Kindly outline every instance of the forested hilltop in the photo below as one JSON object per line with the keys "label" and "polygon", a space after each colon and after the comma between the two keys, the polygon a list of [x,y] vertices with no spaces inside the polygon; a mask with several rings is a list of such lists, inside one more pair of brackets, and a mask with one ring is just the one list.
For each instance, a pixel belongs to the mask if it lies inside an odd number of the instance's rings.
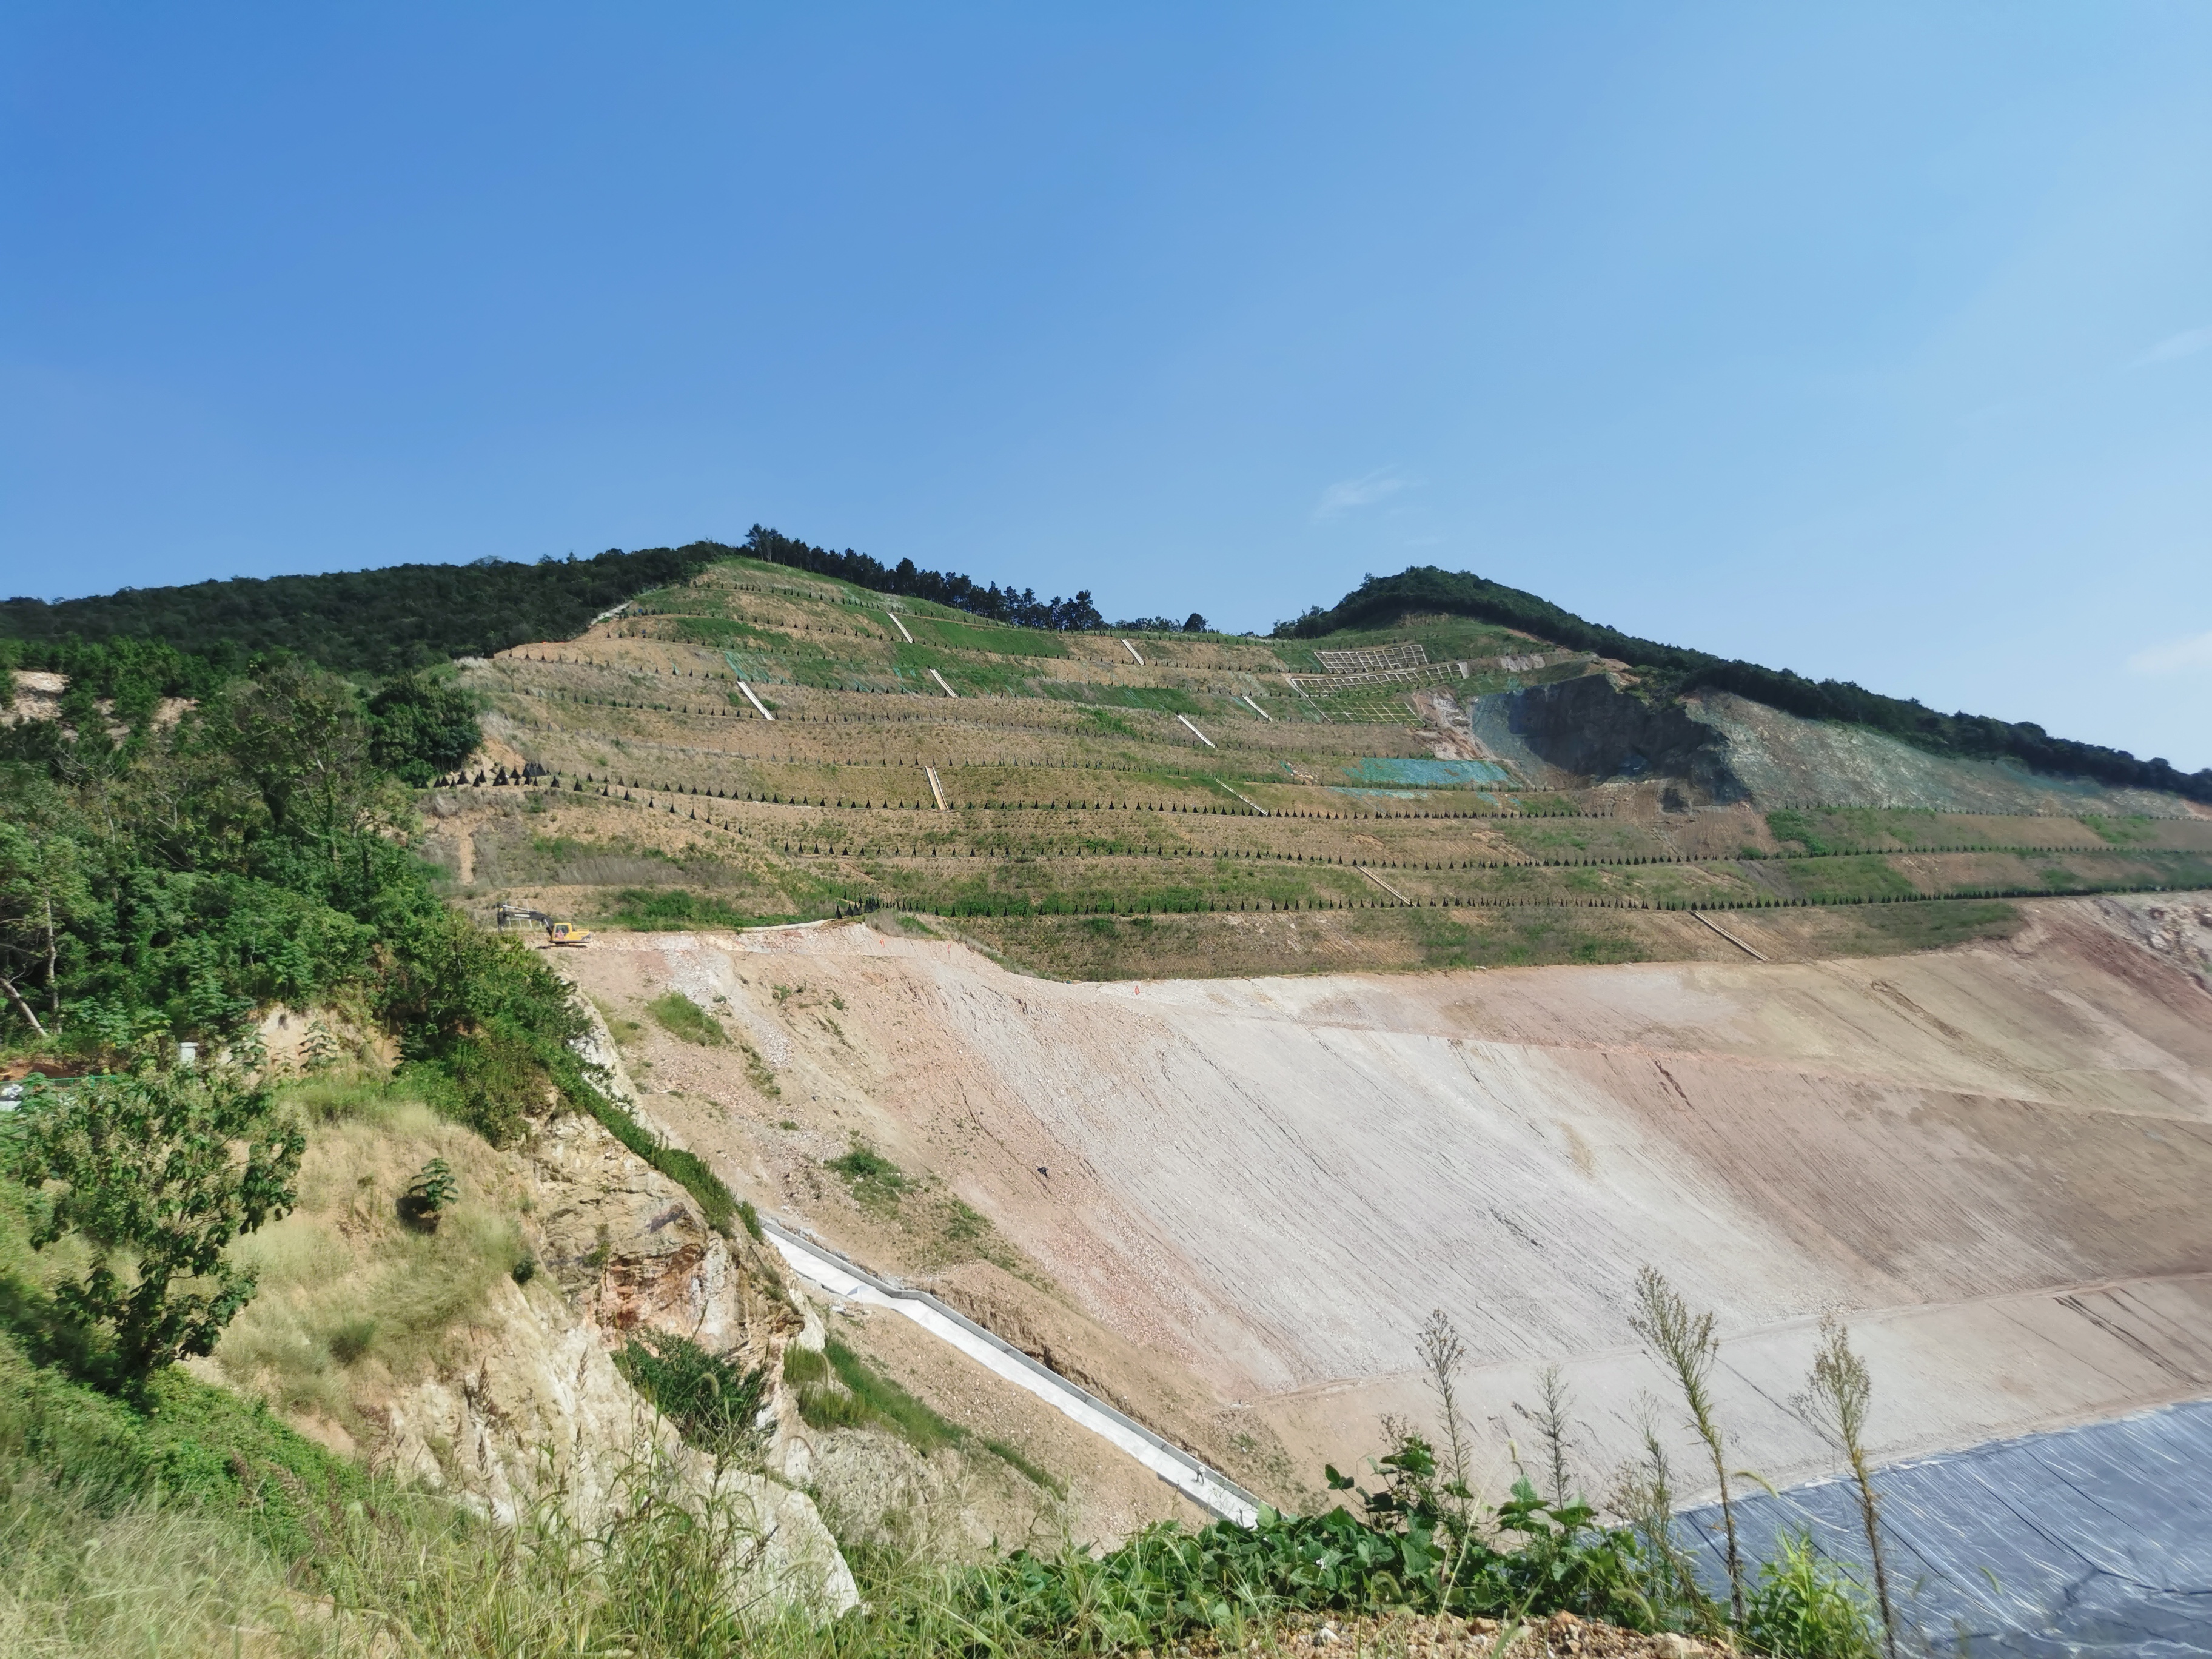
{"label": "forested hilltop", "polygon": [[729,550],[705,543],[694,549],[611,550],[589,559],[544,560],[531,564],[486,559],[464,565],[413,563],[363,571],[210,581],[185,586],[137,589],[54,603],[23,597],[0,602],[0,636],[23,642],[20,660],[35,667],[65,641],[143,641],[200,656],[228,649],[239,657],[284,651],[337,671],[386,673],[491,652],[528,640],[570,637],[598,614],[647,589],[678,581]]}
{"label": "forested hilltop", "polygon": [[647,591],[676,584],[717,561],[742,555],[842,579],[872,590],[924,599],[1013,625],[1062,629],[1105,627],[1087,591],[1065,600],[917,568],[909,558],[891,567],[849,549],[840,554],[756,525],[740,546],[713,541],[528,563],[487,559],[464,565],[414,563],[362,571],[260,579],[240,578],[170,587],[137,588],[55,603],[21,596],[0,603],[0,639],[21,641],[15,658],[24,665],[69,671],[67,642],[147,641],[192,655],[228,654],[234,661],[282,650],[342,672],[392,673],[471,655],[487,655],[528,641],[568,638],[582,631],[595,616]]}

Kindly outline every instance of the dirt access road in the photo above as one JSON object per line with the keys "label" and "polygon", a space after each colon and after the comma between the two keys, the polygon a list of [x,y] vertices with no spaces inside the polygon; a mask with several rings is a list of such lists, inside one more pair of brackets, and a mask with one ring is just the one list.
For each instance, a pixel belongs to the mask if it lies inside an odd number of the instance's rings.
{"label": "dirt access road", "polygon": [[[562,962],[618,1018],[672,988],[715,1010],[757,1059],[634,1035],[650,1066],[642,1104],[757,1200],[884,1270],[939,1283],[1057,1346],[1052,1359],[1271,1497],[1305,1497],[1322,1462],[1375,1450],[1382,1413],[1428,1415],[1411,1347],[1424,1316],[1441,1305],[1465,1335],[1492,1474],[1503,1473],[1536,1366],[1560,1360],[1576,1391],[1579,1458],[1594,1490],[1636,1443],[1638,1392],[1661,1393],[1626,1325],[1633,1278],[1650,1261],[1718,1317],[1726,1347],[1718,1391],[1742,1460],[1778,1481],[1825,1467],[1823,1449],[1790,1409],[1823,1309],[1848,1310],[1877,1374],[1875,1434],[1886,1456],[1932,1450],[2212,1389],[2212,998],[2144,918],[2152,903],[2197,928],[2212,898],[2047,902],[2008,943],[1907,957],[1803,963],[1680,963],[1413,975],[1067,985],[1014,976],[961,944],[854,925],[732,936],[617,935]],[[959,1260],[939,1236],[854,1200],[821,1166],[855,1134],[988,1218],[1015,1271]]]}

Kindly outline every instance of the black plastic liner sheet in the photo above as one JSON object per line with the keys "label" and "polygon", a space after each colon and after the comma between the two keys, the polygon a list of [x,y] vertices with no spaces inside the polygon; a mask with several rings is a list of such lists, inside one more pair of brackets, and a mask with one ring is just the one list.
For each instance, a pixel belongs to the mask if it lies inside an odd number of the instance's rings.
{"label": "black plastic liner sheet", "polygon": [[[1893,1599],[1911,1636],[1899,1651],[2058,1659],[2058,1656],[2212,1656],[2212,1400],[1889,1467],[1876,1476]],[[1855,1485],[1844,1480],[1754,1496],[1735,1505],[1746,1565],[1773,1559],[1778,1533],[1804,1528],[1824,1553],[1850,1563],[1872,1587]],[[1725,1594],[1724,1542],[1717,1504],[1680,1516],[1701,1544],[1700,1572]]]}

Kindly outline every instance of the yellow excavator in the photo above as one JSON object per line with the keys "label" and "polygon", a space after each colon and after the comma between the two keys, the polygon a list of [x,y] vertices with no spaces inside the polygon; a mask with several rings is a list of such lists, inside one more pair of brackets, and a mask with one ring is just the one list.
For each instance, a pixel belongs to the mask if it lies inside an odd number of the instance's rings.
{"label": "yellow excavator", "polygon": [[586,946],[592,939],[590,931],[571,922],[555,920],[541,911],[502,903],[496,910],[496,924],[503,931],[511,923],[532,923],[542,927],[550,943],[556,945]]}

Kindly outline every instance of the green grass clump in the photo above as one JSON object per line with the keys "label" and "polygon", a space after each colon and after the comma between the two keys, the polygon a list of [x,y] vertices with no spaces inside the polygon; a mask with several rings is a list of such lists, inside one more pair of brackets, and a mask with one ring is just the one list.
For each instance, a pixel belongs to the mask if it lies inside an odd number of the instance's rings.
{"label": "green grass clump", "polygon": [[1918,891],[1911,880],[1890,861],[1875,854],[1835,857],[1787,866],[1789,880],[1799,896],[1815,902],[1857,903],[1876,901],[1917,898]]}
{"label": "green grass clump", "polygon": [[704,1161],[689,1151],[666,1146],[617,1103],[595,1091],[586,1100],[586,1109],[624,1146],[685,1189],[699,1206],[708,1224],[726,1237],[741,1213],[738,1201],[720,1177]]}
{"label": "green grass clump", "polygon": [[1875,1659],[1881,1650],[1878,1623],[1874,1607],[1862,1587],[1843,1570],[1820,1553],[1808,1532],[1784,1533],[1777,1540],[1778,1558],[1763,1565],[1758,1582],[1747,1599],[1744,1632],[1758,1650],[1796,1659]]}
{"label": "green grass clump", "polygon": [[173,1367],[155,1373],[138,1401],[111,1397],[71,1379],[60,1367],[35,1365],[17,1336],[0,1332],[0,1488],[32,1473],[97,1511],[141,1498],[234,1510],[240,1530],[256,1544],[289,1559],[315,1550],[314,1520],[325,1505],[364,1497],[371,1483],[360,1468],[295,1432],[261,1405],[200,1381]]}
{"label": "green grass clump", "polygon": [[1019,1448],[1000,1439],[985,1437],[977,1442],[988,1451],[1018,1471],[1034,1484],[1062,1498],[1067,1495],[1067,1487],[1064,1481],[1037,1463]]}
{"label": "green grass clump", "polygon": [[2154,839],[2157,832],[2153,822],[2143,815],[2135,815],[2124,818],[2084,814],[2079,821],[2108,844],[2118,846],[2135,845]]}
{"label": "green grass clump", "polygon": [[860,1403],[867,1420],[887,1424],[924,1455],[940,1448],[957,1446],[968,1438],[966,1431],[946,1419],[898,1384],[877,1372],[857,1353],[833,1335],[826,1340],[824,1353],[830,1369],[852,1398]]}
{"label": "green grass clump", "polygon": [[769,1375],[764,1366],[742,1370],[682,1335],[647,1329],[632,1337],[614,1358],[618,1370],[672,1423],[687,1443],[717,1457],[736,1456],[757,1448],[763,1432],[755,1423],[766,1398]]}
{"label": "green grass clump", "polygon": [[726,1030],[716,1018],[682,994],[671,990],[647,1005],[647,1011],[665,1030],[684,1041],[706,1047],[726,1047],[730,1040]]}
{"label": "green grass clump", "polygon": [[738,1046],[744,1056],[744,1066],[748,1079],[766,1096],[772,1098],[781,1098],[781,1091],[772,1070],[760,1054],[748,1041],[739,1038]]}
{"label": "green grass clump", "polygon": [[856,1200],[866,1207],[881,1210],[895,1207],[909,1184],[900,1167],[856,1138],[848,1151],[838,1158],[825,1161],[824,1167],[842,1179]]}

